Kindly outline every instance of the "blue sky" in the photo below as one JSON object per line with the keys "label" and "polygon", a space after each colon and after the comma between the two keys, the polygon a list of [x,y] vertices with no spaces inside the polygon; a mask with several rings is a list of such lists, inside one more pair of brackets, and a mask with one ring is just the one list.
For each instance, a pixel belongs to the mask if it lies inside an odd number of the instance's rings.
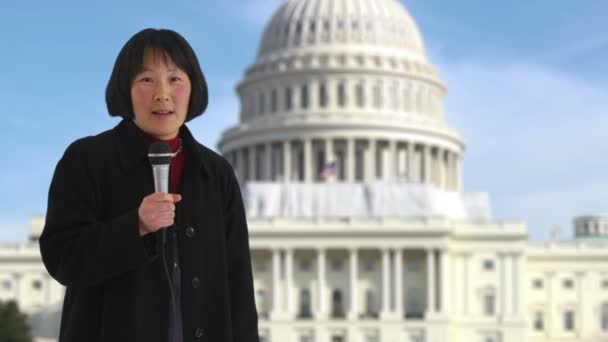
{"label": "blue sky", "polygon": [[[449,89],[446,101],[446,119],[461,131],[467,144],[464,168],[465,190],[490,192],[495,219],[525,219],[532,239],[548,239],[551,225],[561,225],[564,237],[571,235],[571,219],[578,214],[608,212],[608,103],[608,29],[602,17],[608,12],[608,1],[534,0],[488,1],[403,0],[423,31],[430,60],[436,66]],[[48,186],[56,163],[69,143],[82,136],[98,133],[114,126],[118,120],[107,115],[104,99],[104,89],[117,53],[130,36],[145,27],[162,27],[174,29],[186,37],[195,50],[210,84],[210,106],[205,115],[189,124],[198,139],[214,149],[221,132],[236,122],[238,102],[233,89],[246,67],[253,62],[263,27],[282,0],[162,1],[123,1],[109,0],[101,2],[24,0],[0,2],[0,39],[2,43],[0,97],[2,107],[0,145],[4,152],[0,185],[4,194],[0,203],[0,241],[23,241],[26,237],[31,216],[45,214]]]}

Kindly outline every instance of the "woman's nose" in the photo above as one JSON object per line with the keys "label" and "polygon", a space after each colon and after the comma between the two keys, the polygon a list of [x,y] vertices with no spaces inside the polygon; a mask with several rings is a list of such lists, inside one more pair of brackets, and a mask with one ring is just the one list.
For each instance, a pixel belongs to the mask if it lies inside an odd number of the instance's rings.
{"label": "woman's nose", "polygon": [[159,82],[156,87],[154,100],[157,101],[165,101],[169,100],[168,89],[167,85],[164,84],[164,82]]}

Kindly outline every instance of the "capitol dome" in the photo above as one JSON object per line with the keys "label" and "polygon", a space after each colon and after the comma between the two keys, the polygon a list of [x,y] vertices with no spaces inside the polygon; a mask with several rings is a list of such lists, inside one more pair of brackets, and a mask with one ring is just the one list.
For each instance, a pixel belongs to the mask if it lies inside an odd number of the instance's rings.
{"label": "capitol dome", "polygon": [[[279,182],[326,183],[328,172],[333,181],[354,185],[380,181],[420,186],[455,193],[462,191],[462,157],[465,146],[460,134],[445,122],[443,103],[447,88],[427,58],[421,33],[411,16],[402,4],[395,0],[287,0],[279,7],[264,30],[257,56],[236,88],[240,101],[239,123],[223,132],[217,148],[232,164],[242,185]],[[464,208],[460,207],[452,217],[464,217]]]}
{"label": "capitol dome", "polygon": [[361,0],[357,1],[345,0],[326,1],[320,0],[303,1],[293,0],[284,3],[274,15],[265,30],[260,46],[257,61],[270,60],[288,52],[301,53],[312,49],[316,51],[325,48],[334,49],[338,47],[353,51],[367,51],[371,48],[379,51],[385,50],[396,55],[406,55],[413,59],[426,60],[423,41],[419,29],[410,15],[397,0]]}

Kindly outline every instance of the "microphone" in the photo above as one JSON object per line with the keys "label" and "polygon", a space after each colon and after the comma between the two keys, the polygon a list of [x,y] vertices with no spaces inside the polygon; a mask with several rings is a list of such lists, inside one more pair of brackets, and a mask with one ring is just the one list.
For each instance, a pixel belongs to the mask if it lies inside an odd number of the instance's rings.
{"label": "microphone", "polygon": [[148,155],[149,161],[153,170],[155,192],[162,192],[169,193],[169,173],[171,160],[173,155],[169,146],[169,145],[163,142],[155,142],[150,145]]}

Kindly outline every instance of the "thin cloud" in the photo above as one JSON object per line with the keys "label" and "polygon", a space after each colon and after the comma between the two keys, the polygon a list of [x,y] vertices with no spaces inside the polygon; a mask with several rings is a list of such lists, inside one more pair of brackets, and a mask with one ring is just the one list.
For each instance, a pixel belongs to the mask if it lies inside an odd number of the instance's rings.
{"label": "thin cloud", "polygon": [[608,162],[604,157],[608,151],[608,141],[604,138],[608,125],[606,110],[608,106],[608,85],[590,83],[568,74],[541,66],[520,62],[493,64],[483,61],[471,61],[465,64],[453,63],[439,57],[437,64],[449,89],[446,106],[448,123],[461,130],[468,147],[464,163],[465,190],[488,191],[493,199],[495,216],[499,219],[507,218],[524,219],[529,223],[530,235],[533,239],[547,238],[547,229],[557,223],[566,233],[571,231],[571,219],[578,214],[608,211],[602,208],[608,201],[608,176],[604,172],[608,167]]}

